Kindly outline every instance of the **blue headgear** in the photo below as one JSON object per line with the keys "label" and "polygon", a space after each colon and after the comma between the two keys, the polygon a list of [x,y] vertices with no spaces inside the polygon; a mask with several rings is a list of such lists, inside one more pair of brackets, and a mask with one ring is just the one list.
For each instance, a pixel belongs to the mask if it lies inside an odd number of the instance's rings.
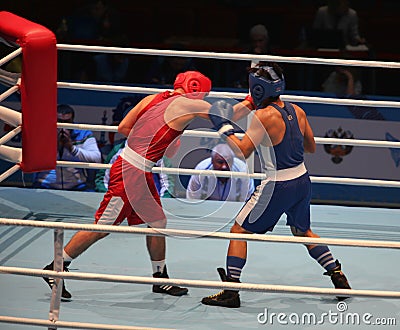
{"label": "blue headgear", "polygon": [[285,82],[284,77],[280,78],[277,74],[272,67],[264,66],[259,69],[263,69],[269,73],[272,79],[271,80],[256,73],[249,73],[249,87],[250,93],[257,108],[261,106],[262,102],[269,97],[274,97],[282,94],[285,88]]}

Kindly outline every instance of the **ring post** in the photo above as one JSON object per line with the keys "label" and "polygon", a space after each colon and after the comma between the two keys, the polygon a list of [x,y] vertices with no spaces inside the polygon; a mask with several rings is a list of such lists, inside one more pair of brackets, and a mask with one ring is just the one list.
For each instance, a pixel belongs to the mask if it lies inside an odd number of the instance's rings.
{"label": "ring post", "polygon": [[21,170],[28,173],[52,169],[56,168],[57,146],[57,117],[56,113],[57,99],[57,49],[56,38],[53,32],[44,27],[6,11],[0,11],[0,36],[9,43],[19,45],[22,50],[22,68],[20,85],[22,120],[22,153]]}

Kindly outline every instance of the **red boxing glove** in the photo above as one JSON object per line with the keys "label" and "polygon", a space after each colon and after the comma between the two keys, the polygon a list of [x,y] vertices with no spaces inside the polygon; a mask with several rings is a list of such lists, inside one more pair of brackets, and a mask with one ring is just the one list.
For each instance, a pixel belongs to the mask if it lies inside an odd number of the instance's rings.
{"label": "red boxing glove", "polygon": [[251,95],[249,93],[245,98],[244,100],[248,101],[249,103],[250,101],[250,104],[253,110],[257,109],[256,108],[256,106]]}

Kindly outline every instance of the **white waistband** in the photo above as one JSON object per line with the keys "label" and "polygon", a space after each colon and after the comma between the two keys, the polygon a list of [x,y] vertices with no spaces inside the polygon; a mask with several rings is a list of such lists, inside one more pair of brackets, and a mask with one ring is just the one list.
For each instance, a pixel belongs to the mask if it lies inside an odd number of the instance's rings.
{"label": "white waistband", "polygon": [[126,145],[122,152],[121,153],[121,157],[137,168],[142,170],[146,172],[151,172],[156,163],[149,160],[145,158],[137,153],[127,145]]}
{"label": "white waistband", "polygon": [[271,181],[286,181],[291,180],[297,178],[301,176],[307,172],[304,162],[295,167],[280,170],[276,171],[269,172],[269,177]]}

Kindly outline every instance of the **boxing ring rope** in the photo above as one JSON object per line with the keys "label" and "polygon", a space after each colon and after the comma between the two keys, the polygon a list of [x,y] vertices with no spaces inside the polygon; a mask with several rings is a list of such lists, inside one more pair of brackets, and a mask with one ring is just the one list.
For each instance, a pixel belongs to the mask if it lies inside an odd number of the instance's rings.
{"label": "boxing ring rope", "polygon": [[[333,289],[298,286],[270,285],[213,281],[153,278],[134,276],[123,276],[77,272],[71,273],[41,270],[26,268],[0,266],[0,273],[35,276],[40,277],[46,276],[62,279],[66,279],[129,283],[180,285],[202,288],[237,289],[247,291],[319,295],[323,294],[336,296],[341,295],[363,297],[375,297],[400,299],[400,291],[359,290]],[[333,239],[249,234],[211,233],[200,231],[122,227],[99,225],[84,225],[69,223],[65,223],[8,219],[0,218],[0,225],[51,228],[55,230],[80,230],[153,235],[173,235],[183,237],[202,237],[206,238],[305,244],[323,244],[360,247],[400,249],[400,243],[387,241]],[[392,62],[347,60],[244,54],[180,51],[111,47],[57,44],[57,50],[70,51],[172,56],[238,60],[288,62],[301,64],[343,65],[395,69],[400,68],[400,63]],[[0,316],[0,322],[16,323],[47,326],[51,329],[59,327],[71,327],[83,329],[145,329],[140,327],[105,325],[75,322],[49,321]],[[297,102],[346,105],[390,107],[400,108],[400,102],[395,102],[364,100],[323,98],[289,95],[282,95],[282,100]],[[164,90],[155,88],[146,88],[57,82],[57,88],[80,89],[134,93],[157,93]],[[342,139],[323,138],[315,137],[316,143],[321,144],[332,144],[400,148],[400,142]],[[366,185],[379,185],[395,187],[400,187],[400,182],[394,181],[320,177],[311,177],[312,182],[353,184]],[[58,123],[58,127],[99,130],[115,132],[117,127],[111,126],[88,125],[76,124],[64,124]],[[110,164],[83,163],[59,161],[56,166],[95,168],[110,168]],[[205,171],[196,171],[191,169],[163,168],[154,167],[154,172],[160,171],[171,174],[182,173],[206,175]],[[255,173],[251,174],[208,170],[207,175],[213,172],[219,176],[253,176],[262,178],[263,173]],[[206,136],[219,137],[216,132],[196,131],[188,131],[183,135],[192,136]],[[211,92],[210,96],[243,98],[248,94],[238,93],[227,93]],[[17,124],[18,127],[0,139],[0,143],[4,144],[21,131],[21,127]],[[20,168],[17,157],[12,157],[17,164],[0,176],[0,182]],[[19,87],[11,87],[7,92],[0,95],[0,102],[16,91]],[[0,65],[20,54],[21,50],[17,50],[1,60]],[[55,242],[56,248],[61,249],[62,245]]]}
{"label": "boxing ring rope", "polygon": [[50,329],[61,328],[66,328],[81,329],[88,330],[86,329],[107,330],[173,330],[166,328],[152,328],[148,327],[128,326],[113,325],[99,324],[80,322],[56,321],[52,321],[39,319],[29,318],[12,317],[6,316],[0,316],[0,322],[6,323],[17,324],[31,325],[38,326],[45,326]]}
{"label": "boxing ring rope", "polygon": [[[297,57],[288,57],[265,55],[249,55],[220,53],[162,50],[114,47],[92,46],[57,44],[57,50],[67,50],[93,52],[136,54],[175,56],[205,57],[210,58],[248,60],[272,60],[276,61],[315,64],[333,64],[331,63],[359,66],[391,68],[400,68],[400,64],[395,62],[370,61],[338,60],[311,58],[302,59]],[[400,108],[400,102],[386,101],[371,101],[347,99],[320,98],[316,97],[282,95],[283,100],[295,102],[306,102],[329,104],[369,106],[390,107]],[[164,90],[159,88],[148,88],[116,86],[92,84],[82,84],[61,82],[57,82],[58,88],[82,89],[102,91],[111,91],[135,93],[158,93]],[[317,144],[330,144],[335,143],[343,145],[352,145],[376,147],[389,147],[400,148],[400,142],[386,141],[379,141],[344,139],[337,139],[316,137],[315,140]],[[326,183],[342,183],[362,185],[383,185],[392,187],[397,186],[397,182],[393,182],[385,180],[374,180],[345,178],[341,179],[326,177],[312,177],[313,182]],[[58,127],[63,128],[90,129],[96,131],[116,132],[118,128],[108,126],[73,124],[66,125],[58,123]],[[243,98],[248,94],[242,93],[210,92],[210,96]],[[187,131],[183,135],[192,136],[210,136],[218,138],[218,134],[214,132],[197,131]],[[85,164],[75,164],[75,167],[88,166]],[[0,179],[4,180],[7,176],[3,175]],[[94,165],[89,168],[101,168]],[[261,178],[265,178],[265,175],[259,174]],[[58,161],[57,166],[63,166]],[[160,170],[154,167],[154,172]],[[194,174],[194,172],[187,172],[187,174]],[[17,52],[15,50],[13,58]],[[223,173],[213,173],[218,175]],[[180,170],[176,168],[174,170]]]}
{"label": "boxing ring rope", "polygon": [[351,66],[373,67],[392,68],[400,68],[400,63],[397,62],[381,61],[349,60],[333,59],[315,58],[295,57],[268,55],[243,54],[231,53],[206,52],[196,51],[188,51],[166,50],[120,47],[91,46],[83,45],[57,44],[58,50],[89,52],[114,53],[125,54],[148,55],[190,57],[213,59],[244,60],[251,61],[265,61],[284,62],[301,64],[340,65],[345,64]]}
{"label": "boxing ring rope", "polygon": [[33,276],[38,277],[50,277],[77,280],[81,280],[124,283],[159,285],[171,285],[186,286],[198,288],[203,288],[228,289],[259,292],[284,293],[294,294],[327,295],[337,296],[342,295],[356,297],[376,297],[390,299],[400,299],[400,291],[388,291],[372,290],[350,289],[321,288],[302,286],[296,286],[274,285],[246,283],[224,282],[219,281],[201,280],[169,279],[136,276],[116,275],[111,275],[94,273],[74,272],[62,272],[39,270],[29,268],[11,267],[0,266],[0,272],[9,274]]}
{"label": "boxing ring rope", "polygon": [[[355,105],[364,106],[391,107],[400,108],[400,101],[385,101],[371,100],[343,99],[338,99],[326,97],[297,96],[295,95],[281,95],[281,99],[285,101],[295,102],[342,105]],[[165,89],[157,88],[138,87],[118,86],[99,84],[78,83],[62,82],[58,82],[57,85],[60,88],[72,89],[83,90],[81,89],[96,91],[115,92],[138,93],[154,94],[165,91]],[[221,92],[211,91],[209,94],[210,97],[222,97],[242,99],[248,95],[247,93],[225,92]]]}
{"label": "boxing ring rope", "polygon": [[[400,148],[400,142],[394,141],[361,140],[355,139],[328,138],[314,137],[316,144],[336,144],[356,146],[375,147],[383,147]],[[118,126],[111,126],[92,124],[82,124],[62,123],[58,123],[57,128],[74,129],[79,129],[97,131],[118,132]],[[219,134],[217,132],[213,131],[185,130],[183,133],[184,136],[197,137],[202,137],[219,138]],[[240,138],[245,135],[242,133],[235,133],[236,136]]]}
{"label": "boxing ring rope", "polygon": [[9,54],[0,59],[0,67],[4,64],[12,60],[18,56],[22,53],[22,48],[20,47],[18,48]]}
{"label": "boxing ring rope", "polygon": [[[323,98],[300,96],[292,96],[286,95],[281,98],[288,101],[299,102],[322,103],[346,105],[374,106],[387,107],[400,107],[400,102],[390,101],[368,101],[362,100]],[[262,173],[245,174],[240,172],[220,171],[207,170],[207,171],[177,168],[166,168],[154,167],[152,171],[156,173],[175,174],[183,174],[190,175],[194,174],[206,176],[212,174],[223,177],[250,177],[256,179],[265,179],[266,175]],[[83,84],[58,82],[58,88],[84,89],[100,91],[112,91],[142,93],[159,93],[166,89],[153,88],[127,87],[91,84]],[[400,187],[400,182],[387,180],[380,180],[345,178],[320,177],[311,176],[311,181],[318,183],[330,183],[354,185],[376,186],[389,187]],[[316,144],[334,144],[371,147],[383,147],[400,148],[400,142],[347,139],[342,139],[315,137]],[[117,132],[117,126],[96,125],[82,124],[58,123],[58,128],[64,128],[87,129],[97,131]],[[211,132],[195,130],[186,130],[183,135],[194,137],[208,137],[219,138],[218,132]],[[211,92],[209,96],[222,97],[244,98],[247,94],[239,93]],[[75,167],[90,168],[111,168],[110,164],[80,163]],[[74,167],[74,163],[62,161],[58,161],[56,165],[64,167]],[[243,134],[235,134],[240,138]]]}
{"label": "boxing ring rope", "polygon": [[90,224],[67,223],[27,220],[23,220],[0,218],[0,225],[17,226],[41,228],[48,228],[72,230],[79,230],[101,232],[130,233],[157,236],[173,236],[185,238],[207,238],[218,239],[243,240],[261,242],[291,243],[296,244],[311,244],[359,247],[378,248],[385,248],[400,249],[400,242],[390,241],[368,240],[357,240],[333,238],[325,238],[270,235],[252,234],[240,234],[194,230],[150,228],[145,228],[129,226],[121,226]]}
{"label": "boxing ring rope", "polygon": [[[234,172],[228,171],[206,170],[202,170],[179,168],[153,167],[152,172],[156,173],[184,175],[193,175],[208,176],[212,174],[218,177],[239,178],[265,179],[269,176],[263,173]],[[345,184],[351,185],[370,186],[393,187],[400,187],[400,182],[391,180],[366,179],[348,178],[326,177],[322,177],[310,176],[311,182],[322,183]],[[111,164],[86,163],[84,162],[57,161],[57,166],[64,167],[71,167],[93,169],[106,169],[111,168]]]}
{"label": "boxing ring rope", "polygon": [[[154,167],[152,172],[157,173],[185,175],[194,175],[207,176],[212,174],[218,177],[235,177],[233,178],[249,177],[255,179],[267,179],[266,173],[250,173],[226,171],[204,170],[177,168]],[[388,180],[368,179],[345,178],[314,176],[310,176],[311,181],[317,183],[328,183],[367,186],[396,187],[400,187],[400,182]],[[323,138],[315,137],[316,144],[334,144],[369,147],[383,147],[400,148],[400,142],[390,141],[359,140],[353,139]],[[68,129],[74,128],[77,129],[87,129],[97,131],[117,132],[117,126],[94,125],[84,124],[58,123],[57,127]],[[71,167],[97,169],[104,169],[111,168],[112,164],[105,164],[78,162],[57,161],[57,166],[64,167]],[[218,132],[211,132],[195,130],[188,130],[182,135],[196,137],[206,137],[219,138]],[[240,133],[236,134],[239,138],[244,135]]]}
{"label": "boxing ring rope", "polygon": [[[187,286],[201,288],[234,289],[238,290],[264,292],[320,295],[324,294],[336,296],[341,295],[363,297],[375,297],[400,299],[400,292],[396,291],[341,289],[320,288],[300,286],[270,285],[260,284],[195,280],[154,278],[135,276],[127,276],[77,272],[71,273],[15,267],[0,266],[0,273],[41,277],[45,276],[50,277],[68,279],[127,283]],[[253,234],[238,234],[215,232],[167,229],[140,228],[130,227],[119,227],[110,225],[82,224],[24,220],[19,220],[0,218],[0,225],[23,226],[27,227],[75,230],[137,234],[143,234],[155,236],[164,236],[173,235],[181,237],[187,237],[225,239],[253,241],[307,244],[325,244],[345,246],[400,249],[400,243],[391,241],[376,241],[298,237],[293,237]]]}
{"label": "boxing ring rope", "polygon": [[[265,55],[248,55],[225,53],[184,51],[112,47],[56,44],[59,50],[132,54],[174,56],[206,58],[248,60],[257,60],[314,64],[344,64],[354,66],[392,68],[400,68],[400,64],[395,62],[320,59],[321,58],[310,58],[288,57]],[[341,99],[286,95],[282,95],[282,100],[297,102],[329,104],[366,106],[393,107],[400,108],[400,102],[392,101],[359,100],[349,99]],[[152,94],[161,92],[166,89],[155,88],[111,86],[107,85],[58,82],[57,86],[61,88],[94,90],[99,91],[114,91]],[[329,183],[373,186],[400,187],[400,182],[387,180],[377,180],[348,178],[316,177],[312,176],[310,181],[320,183]],[[199,171],[188,169],[154,167],[153,172],[158,173],[162,172],[166,174],[190,174],[206,175],[213,174],[217,176],[232,177],[249,177],[261,179],[266,178],[265,174],[259,173],[245,174],[226,171]],[[316,144],[331,144],[336,143],[342,145],[400,148],[400,142],[325,138],[315,137]],[[184,136],[209,137],[219,138],[218,133],[212,132],[186,130]],[[210,92],[209,96],[216,97],[244,98],[247,94],[241,93]],[[117,127],[111,127],[95,125],[79,125],[80,128],[117,132]],[[62,128],[78,128],[74,124],[58,125]],[[71,166],[66,163],[57,162],[57,166]],[[243,136],[237,133],[238,138]],[[96,168],[94,164],[92,168]]]}

